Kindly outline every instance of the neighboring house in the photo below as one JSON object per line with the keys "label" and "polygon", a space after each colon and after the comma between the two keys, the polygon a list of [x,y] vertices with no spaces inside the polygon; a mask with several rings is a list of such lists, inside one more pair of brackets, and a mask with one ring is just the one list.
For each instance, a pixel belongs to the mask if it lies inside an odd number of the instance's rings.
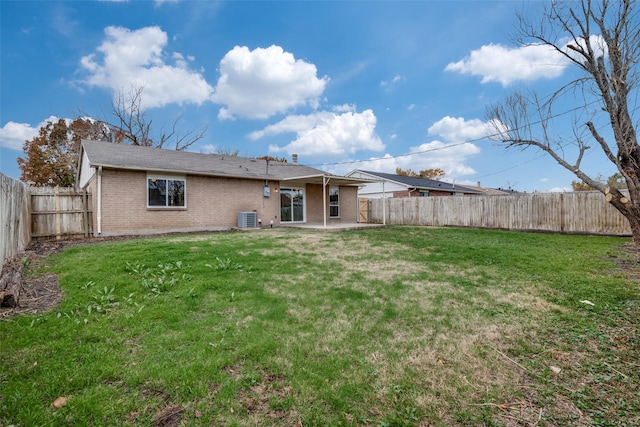
{"label": "neighboring house", "polygon": [[240,225],[240,217],[258,226],[275,226],[283,224],[317,223],[326,225],[327,221],[356,222],[358,218],[357,190],[366,180],[336,176],[317,169],[298,164],[221,155],[204,154],[92,141],[82,141],[77,180],[78,187],[88,189],[93,196],[93,229],[95,235],[105,236],[197,231],[226,229]]}
{"label": "neighboring house", "polygon": [[362,186],[358,193],[358,197],[365,198],[410,197],[456,196],[469,195],[478,195],[483,193],[477,189],[435,180],[369,171],[358,170],[354,170],[345,175],[348,177],[368,180],[373,181]]}
{"label": "neighboring house", "polygon": [[457,184],[456,185],[470,189],[478,191],[483,195],[499,196],[504,195],[513,195],[519,193],[515,190],[511,189],[493,188],[489,188],[481,187],[479,181],[477,186],[471,186],[467,185]]}

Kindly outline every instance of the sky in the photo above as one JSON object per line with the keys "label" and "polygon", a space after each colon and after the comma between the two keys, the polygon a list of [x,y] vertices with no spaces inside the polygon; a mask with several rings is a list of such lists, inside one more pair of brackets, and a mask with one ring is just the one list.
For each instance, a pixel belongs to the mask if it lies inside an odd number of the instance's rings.
{"label": "sky", "polygon": [[[156,136],[178,122],[178,132],[205,131],[205,136],[188,150],[206,153],[238,151],[241,156],[297,157],[300,163],[340,175],[356,169],[393,173],[398,168],[417,170],[440,168],[445,172],[444,181],[527,192],[568,191],[576,177],[538,150],[508,149],[486,137],[492,133],[485,110],[521,87],[533,88],[546,97],[573,75],[570,67],[547,49],[514,44],[517,10],[534,15],[544,1],[523,4],[516,1],[192,1],[10,1],[0,0],[0,171],[11,178],[21,177],[16,158],[23,156],[23,143],[33,138],[45,121],[81,117],[112,120],[112,102],[133,88],[142,88],[142,102]],[[588,173],[607,177],[615,172],[601,153],[590,149],[581,164]],[[573,130],[559,126],[555,131],[569,141]],[[578,101],[569,98],[562,101],[569,112]]]}

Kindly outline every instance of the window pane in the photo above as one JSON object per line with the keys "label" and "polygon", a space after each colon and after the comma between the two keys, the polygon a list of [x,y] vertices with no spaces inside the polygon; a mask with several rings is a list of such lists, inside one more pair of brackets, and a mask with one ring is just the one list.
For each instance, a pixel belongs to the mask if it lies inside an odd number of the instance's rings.
{"label": "window pane", "polygon": [[176,206],[185,207],[185,181],[181,180],[167,180],[168,190],[168,206]]}
{"label": "window pane", "polygon": [[339,192],[337,188],[331,188],[329,192],[329,201],[331,205],[338,205],[339,203]]}
{"label": "window pane", "polygon": [[297,221],[299,222],[304,220],[304,191],[301,189],[294,191],[293,196],[292,205],[293,203],[293,221]]}
{"label": "window pane", "polygon": [[288,222],[292,221],[292,202],[291,195],[289,190],[281,189],[280,195],[281,205],[281,221]]}
{"label": "window pane", "polygon": [[166,180],[161,179],[149,178],[148,181],[148,206],[166,206]]}
{"label": "window pane", "polygon": [[334,187],[329,189],[329,216],[332,217],[339,217],[339,189]]}

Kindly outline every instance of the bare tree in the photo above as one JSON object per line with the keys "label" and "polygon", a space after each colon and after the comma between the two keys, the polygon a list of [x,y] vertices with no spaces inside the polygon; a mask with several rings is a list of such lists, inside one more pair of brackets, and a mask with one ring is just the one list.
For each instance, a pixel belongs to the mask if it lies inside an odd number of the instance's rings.
{"label": "bare tree", "polygon": [[[559,88],[549,97],[543,100],[531,91],[515,92],[500,103],[487,108],[487,117],[495,127],[497,140],[509,147],[541,149],[559,164],[572,172],[587,185],[602,192],[607,200],[628,219],[633,235],[634,244],[640,247],[640,149],[637,138],[637,110],[640,52],[640,14],[635,0],[583,0],[579,1],[552,1],[547,4],[540,20],[534,22],[519,14],[519,41],[536,43],[551,48],[579,72],[574,79]],[[599,147],[610,162],[614,164],[624,179],[629,192],[628,197],[617,188],[609,186],[585,173],[581,164],[586,151],[592,146]],[[557,112],[558,101],[570,96],[580,103],[573,116],[573,136],[555,134],[555,121],[569,116]]]}
{"label": "bare tree", "polygon": [[112,130],[113,142],[119,143],[124,142],[140,146],[152,146],[163,148],[171,142],[176,150],[184,150],[205,136],[206,129],[198,130],[190,130],[180,134],[177,129],[182,116],[176,118],[168,131],[160,130],[159,138],[154,140],[151,133],[156,130],[152,127],[153,122],[148,116],[146,110],[143,106],[143,95],[144,87],[133,85],[127,93],[123,89],[112,102],[112,109],[111,113],[115,120],[114,123],[108,123]]}

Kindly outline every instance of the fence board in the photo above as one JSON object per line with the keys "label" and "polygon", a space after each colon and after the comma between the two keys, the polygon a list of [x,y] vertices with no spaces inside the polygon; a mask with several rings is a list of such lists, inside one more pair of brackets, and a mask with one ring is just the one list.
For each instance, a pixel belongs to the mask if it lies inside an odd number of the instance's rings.
{"label": "fence board", "polygon": [[88,236],[91,231],[91,205],[90,196],[73,188],[32,187],[30,191],[31,205],[31,230],[33,238],[55,238]]}
{"label": "fence board", "polygon": [[11,259],[18,253],[25,249],[31,240],[29,215],[30,211],[28,192],[28,187],[22,183],[5,176],[0,173],[0,185],[1,189],[0,206],[0,255],[2,262],[0,265],[0,272],[7,261]]}
{"label": "fence board", "polygon": [[631,230],[626,218],[605,200],[600,192],[574,192],[572,193],[539,193],[502,196],[426,197],[404,198],[370,199],[370,223],[382,223],[383,203],[386,204],[386,224],[392,224],[436,226],[454,226],[499,229],[611,235],[630,236]]}

